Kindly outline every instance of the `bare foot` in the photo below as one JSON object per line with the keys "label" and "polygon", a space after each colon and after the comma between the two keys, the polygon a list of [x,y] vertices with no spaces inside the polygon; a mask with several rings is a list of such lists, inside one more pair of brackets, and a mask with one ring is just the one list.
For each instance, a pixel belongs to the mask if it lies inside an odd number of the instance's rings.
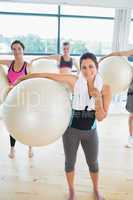
{"label": "bare foot", "polygon": [[128,148],[132,148],[133,146],[133,137],[131,136],[129,136],[127,143],[128,144],[124,147]]}
{"label": "bare foot", "polygon": [[131,148],[133,146],[125,145],[125,148]]}
{"label": "bare foot", "polygon": [[69,195],[68,200],[76,200],[75,194],[74,190],[69,190]]}
{"label": "bare foot", "polygon": [[15,157],[15,150],[13,149],[11,149],[9,155],[8,155],[10,159],[14,159]]}
{"label": "bare foot", "polygon": [[95,196],[95,200],[105,200],[105,199],[98,191],[94,191]]}
{"label": "bare foot", "polygon": [[133,146],[131,144],[127,144],[126,146],[125,144],[125,148],[132,148]]}

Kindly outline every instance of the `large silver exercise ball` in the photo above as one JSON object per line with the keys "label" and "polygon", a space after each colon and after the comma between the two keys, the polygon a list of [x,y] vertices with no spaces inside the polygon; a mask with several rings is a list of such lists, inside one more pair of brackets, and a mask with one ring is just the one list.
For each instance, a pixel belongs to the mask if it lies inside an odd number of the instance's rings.
{"label": "large silver exercise ball", "polygon": [[52,73],[59,73],[58,64],[57,66],[57,61],[53,60],[45,59],[41,59],[33,61],[30,71],[32,73],[39,73],[43,72]]}
{"label": "large silver exercise ball", "polygon": [[100,62],[99,67],[99,72],[101,75],[103,79],[105,84],[109,84],[111,87],[113,95],[114,94],[119,93],[127,89],[129,86],[132,80],[133,76],[133,68],[130,66],[125,57],[116,56],[112,56],[112,57],[105,58],[104,60]]}
{"label": "large silver exercise ball", "polygon": [[38,78],[34,78],[36,79],[31,79],[23,81],[10,91],[4,103],[3,114],[3,118],[8,131],[15,139],[25,144],[33,146],[43,146],[52,143],[60,137],[65,131],[69,124],[70,119],[71,115],[71,105],[68,92],[66,90],[60,83],[48,79]]}
{"label": "large silver exercise ball", "polygon": [[9,84],[7,78],[7,76],[2,66],[0,66],[0,103],[1,105],[4,101],[7,95],[7,93],[9,89]]}

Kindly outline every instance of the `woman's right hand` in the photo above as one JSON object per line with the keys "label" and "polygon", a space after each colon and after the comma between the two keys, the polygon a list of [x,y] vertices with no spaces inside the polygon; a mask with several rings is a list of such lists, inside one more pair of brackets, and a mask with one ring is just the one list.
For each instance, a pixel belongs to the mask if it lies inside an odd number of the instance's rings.
{"label": "woman's right hand", "polygon": [[29,67],[32,67],[33,61],[32,59],[29,63]]}
{"label": "woman's right hand", "polygon": [[39,60],[41,58],[35,58],[31,60],[29,64],[31,67],[33,63],[33,62]]}

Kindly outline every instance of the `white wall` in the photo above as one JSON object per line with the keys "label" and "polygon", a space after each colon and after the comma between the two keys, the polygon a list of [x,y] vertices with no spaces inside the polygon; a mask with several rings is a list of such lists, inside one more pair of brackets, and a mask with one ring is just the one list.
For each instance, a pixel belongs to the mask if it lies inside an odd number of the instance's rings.
{"label": "white wall", "polygon": [[[14,2],[22,2],[29,3],[27,2],[36,3],[44,3],[61,4],[69,4],[80,5],[95,6],[106,7],[123,8],[133,8],[133,0],[5,0],[3,1]],[[1,1],[3,0],[0,0]]]}

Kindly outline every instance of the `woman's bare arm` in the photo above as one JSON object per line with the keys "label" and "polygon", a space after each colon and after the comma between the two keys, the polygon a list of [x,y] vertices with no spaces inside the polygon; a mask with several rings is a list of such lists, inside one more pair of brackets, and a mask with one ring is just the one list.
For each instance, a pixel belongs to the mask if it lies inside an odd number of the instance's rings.
{"label": "woman's bare arm", "polygon": [[96,99],[95,103],[96,109],[96,117],[98,121],[102,121],[105,117],[106,118],[109,108],[109,107],[111,100],[111,91],[110,86],[106,85],[105,86],[104,84],[103,89],[101,94],[103,95],[96,95]]}
{"label": "woman's bare arm", "polygon": [[100,59],[100,61],[108,57],[115,56],[124,56],[128,57],[129,56],[133,56],[133,50],[128,50],[130,51],[120,51],[112,52],[112,53],[107,55]]}
{"label": "woman's bare arm", "polygon": [[31,64],[35,61],[42,59],[56,60],[58,63],[60,59],[60,55],[51,55],[49,56],[44,56],[36,58],[31,60]]}
{"label": "woman's bare arm", "polygon": [[22,81],[25,80],[33,78],[46,78],[57,81],[64,83],[67,83],[71,88],[73,90],[75,83],[77,79],[77,76],[68,74],[64,74],[48,73],[32,73],[34,74],[29,74],[25,76],[24,77],[19,79],[16,84],[17,84]]}
{"label": "woman's bare arm", "polygon": [[9,66],[12,61],[13,60],[0,60],[0,64],[3,65]]}

